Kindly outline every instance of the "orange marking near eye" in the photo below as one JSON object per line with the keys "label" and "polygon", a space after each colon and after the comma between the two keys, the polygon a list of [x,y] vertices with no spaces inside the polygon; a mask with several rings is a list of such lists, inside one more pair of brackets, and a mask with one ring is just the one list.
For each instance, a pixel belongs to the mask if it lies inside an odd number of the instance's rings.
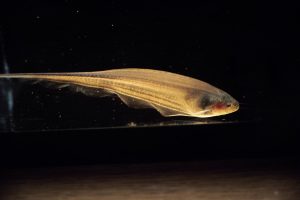
{"label": "orange marking near eye", "polygon": [[217,109],[221,109],[225,107],[226,106],[222,103],[217,103],[214,107]]}

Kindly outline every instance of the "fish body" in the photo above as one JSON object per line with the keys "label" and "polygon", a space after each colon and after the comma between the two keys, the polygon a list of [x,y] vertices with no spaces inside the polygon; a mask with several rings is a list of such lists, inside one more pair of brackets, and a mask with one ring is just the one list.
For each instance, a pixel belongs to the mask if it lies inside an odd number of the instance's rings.
{"label": "fish body", "polygon": [[130,107],[137,108],[154,108],[164,116],[186,116],[203,118],[222,115],[234,112],[239,109],[239,104],[235,99],[225,92],[205,82],[189,77],[169,72],[149,69],[131,68],[117,69],[92,72],[53,73],[19,74],[1,74],[0,78],[15,78],[39,80],[54,82],[62,86],[69,86],[74,88],[78,91],[94,96],[104,96],[114,94],[120,97],[121,100]]}

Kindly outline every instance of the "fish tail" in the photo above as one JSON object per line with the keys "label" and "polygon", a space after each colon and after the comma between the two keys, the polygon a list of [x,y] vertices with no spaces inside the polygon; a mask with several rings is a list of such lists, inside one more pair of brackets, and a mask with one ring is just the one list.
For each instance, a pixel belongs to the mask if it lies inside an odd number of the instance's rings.
{"label": "fish tail", "polygon": [[0,74],[0,78],[28,78],[30,79],[41,78],[41,75],[27,74]]}
{"label": "fish tail", "polygon": [[10,74],[0,74],[0,79],[10,79],[35,80],[56,81],[54,82],[74,82],[76,79],[76,77],[65,74],[57,73],[12,73]]}

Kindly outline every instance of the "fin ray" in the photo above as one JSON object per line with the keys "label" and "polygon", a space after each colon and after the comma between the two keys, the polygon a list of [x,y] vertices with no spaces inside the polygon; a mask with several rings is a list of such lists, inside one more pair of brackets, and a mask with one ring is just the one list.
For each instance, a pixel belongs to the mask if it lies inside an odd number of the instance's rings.
{"label": "fin ray", "polygon": [[178,116],[186,116],[188,115],[182,112],[166,108],[149,102],[132,97],[125,95],[121,94],[117,94],[118,97],[129,107],[137,109],[144,108],[151,108],[157,110],[161,115],[165,117]]}
{"label": "fin ray", "polygon": [[72,91],[70,92],[81,93],[87,96],[98,97],[104,97],[113,95],[113,92],[106,89],[99,88],[95,88],[81,85],[78,84],[65,82],[61,81],[57,81],[41,79],[19,79],[23,81],[29,81],[33,83],[31,84],[40,84],[45,87],[50,88],[59,89],[57,90],[66,89]]}
{"label": "fin ray", "polygon": [[117,93],[117,95],[122,101],[123,102],[129,107],[137,109],[144,108],[153,108],[153,107],[150,103],[146,102],[146,101],[131,97],[126,95],[120,94]]}
{"label": "fin ray", "polygon": [[156,105],[152,105],[152,107],[158,111],[161,115],[165,117],[180,116],[186,116],[188,115],[182,112],[171,109]]}

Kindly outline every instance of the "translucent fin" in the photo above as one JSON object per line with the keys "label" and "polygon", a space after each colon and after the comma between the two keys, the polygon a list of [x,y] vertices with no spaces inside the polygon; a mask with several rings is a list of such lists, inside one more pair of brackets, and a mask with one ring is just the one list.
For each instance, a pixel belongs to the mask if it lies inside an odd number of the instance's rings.
{"label": "translucent fin", "polygon": [[137,109],[144,108],[153,108],[153,106],[149,103],[145,101],[131,97],[125,95],[119,94],[117,94],[120,99],[129,107]]}
{"label": "translucent fin", "polygon": [[83,86],[79,85],[71,84],[69,86],[70,90],[75,92],[79,92],[87,96],[98,97],[104,97],[114,95],[112,94],[115,94],[108,90],[99,88],[95,88]]}
{"label": "translucent fin", "polygon": [[67,87],[71,86],[70,85],[69,83],[63,82],[53,81],[42,79],[34,79],[36,78],[31,79],[21,78],[17,78],[19,79],[15,79],[20,82],[24,82],[29,83],[34,85],[39,84],[47,88],[51,88],[60,89]]}
{"label": "translucent fin", "polygon": [[61,82],[51,81],[43,79],[22,79],[22,78],[18,80],[23,81],[27,81],[32,83],[33,84],[39,84],[48,88],[63,89],[61,88],[69,87],[70,84],[69,83]]}
{"label": "translucent fin", "polygon": [[[48,88],[61,89],[67,88],[68,89],[73,92],[80,93],[81,93],[87,96],[100,97],[104,97],[113,95],[113,93],[111,91],[99,88],[95,88],[79,85],[71,83],[62,82],[45,80],[43,79],[36,79],[38,80],[34,80],[33,84],[40,84]],[[26,79],[29,80],[31,79]]]}
{"label": "translucent fin", "polygon": [[187,115],[183,113],[178,111],[166,108],[161,106],[155,105],[149,102],[142,100],[138,99],[128,96],[120,94],[117,94],[122,101],[129,107],[137,109],[144,108],[152,108],[157,110],[161,115],[166,117],[175,116],[185,116]]}
{"label": "translucent fin", "polygon": [[188,115],[182,112],[170,109],[160,106],[156,105],[152,105],[152,107],[156,109],[161,115],[165,117],[178,116],[188,116]]}

